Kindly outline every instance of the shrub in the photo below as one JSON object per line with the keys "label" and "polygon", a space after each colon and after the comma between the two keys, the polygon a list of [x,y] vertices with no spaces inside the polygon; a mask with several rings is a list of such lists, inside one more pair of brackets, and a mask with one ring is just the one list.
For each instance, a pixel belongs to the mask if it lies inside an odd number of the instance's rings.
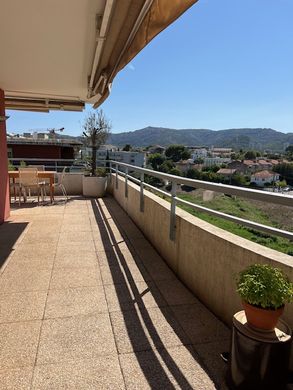
{"label": "shrub", "polygon": [[276,309],[283,306],[287,302],[293,301],[293,285],[285,274],[280,269],[267,265],[255,264],[240,272],[237,282],[237,291],[242,299],[246,302],[255,306],[267,309]]}

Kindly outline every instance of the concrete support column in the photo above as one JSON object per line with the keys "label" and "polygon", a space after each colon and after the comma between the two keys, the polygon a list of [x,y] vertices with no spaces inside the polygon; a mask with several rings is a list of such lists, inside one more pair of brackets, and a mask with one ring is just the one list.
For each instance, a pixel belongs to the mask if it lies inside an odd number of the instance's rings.
{"label": "concrete support column", "polygon": [[[6,132],[6,125],[5,120],[0,119],[0,124],[0,225],[9,217],[10,213],[9,188],[8,167],[7,145]],[[5,117],[5,106],[4,91],[0,88],[0,117]]]}

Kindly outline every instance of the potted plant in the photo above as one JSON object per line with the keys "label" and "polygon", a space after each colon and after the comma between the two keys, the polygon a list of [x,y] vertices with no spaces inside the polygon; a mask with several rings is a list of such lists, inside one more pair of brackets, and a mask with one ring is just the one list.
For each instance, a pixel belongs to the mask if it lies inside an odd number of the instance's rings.
{"label": "potted plant", "polygon": [[111,126],[109,121],[105,116],[102,110],[96,112],[94,111],[89,113],[84,122],[83,127],[83,135],[86,141],[86,145],[91,148],[90,169],[90,174],[83,177],[83,195],[93,197],[102,197],[105,192],[107,183],[107,179],[105,170],[101,170],[97,169],[96,164],[96,155],[97,151],[101,145],[105,143],[110,133]]}
{"label": "potted plant", "polygon": [[285,303],[293,300],[293,285],[285,274],[279,269],[266,264],[254,264],[240,272],[237,282],[237,291],[242,299],[242,301],[248,323],[254,327],[265,330],[273,330],[283,312]]}

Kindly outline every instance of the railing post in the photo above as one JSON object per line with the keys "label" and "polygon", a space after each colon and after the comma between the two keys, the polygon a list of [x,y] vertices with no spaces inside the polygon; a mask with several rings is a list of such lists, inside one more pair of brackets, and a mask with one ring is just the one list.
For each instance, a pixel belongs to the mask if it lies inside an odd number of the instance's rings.
{"label": "railing post", "polygon": [[140,212],[144,212],[144,184],[143,186],[144,180],[144,173],[141,173],[140,178]]}
{"label": "railing post", "polygon": [[171,198],[170,218],[170,235],[169,233],[170,240],[174,241],[176,236],[176,198],[175,200],[176,194],[177,183],[176,181],[172,181]]}
{"label": "railing post", "polygon": [[116,189],[118,189],[118,164],[116,164]]}
{"label": "railing post", "polygon": [[125,196],[127,199],[128,195],[128,167],[126,167],[125,170]]}
{"label": "railing post", "polygon": [[110,183],[112,183],[112,164],[113,163],[109,162],[109,169]]}

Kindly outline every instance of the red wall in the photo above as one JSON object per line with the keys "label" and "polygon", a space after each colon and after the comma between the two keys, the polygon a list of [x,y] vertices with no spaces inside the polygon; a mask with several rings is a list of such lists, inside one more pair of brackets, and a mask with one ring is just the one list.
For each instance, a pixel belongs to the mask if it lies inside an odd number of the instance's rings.
{"label": "red wall", "polygon": [[[8,167],[7,153],[6,134],[6,125],[5,121],[0,121],[0,225],[8,218],[10,213],[9,190]],[[4,92],[0,88],[0,116],[5,116],[5,107]]]}
{"label": "red wall", "polygon": [[69,147],[63,147],[56,145],[37,145],[23,144],[25,145],[17,144],[9,144],[8,140],[8,147],[12,149],[12,158],[29,158],[52,159],[73,159],[74,157],[73,148]]}

